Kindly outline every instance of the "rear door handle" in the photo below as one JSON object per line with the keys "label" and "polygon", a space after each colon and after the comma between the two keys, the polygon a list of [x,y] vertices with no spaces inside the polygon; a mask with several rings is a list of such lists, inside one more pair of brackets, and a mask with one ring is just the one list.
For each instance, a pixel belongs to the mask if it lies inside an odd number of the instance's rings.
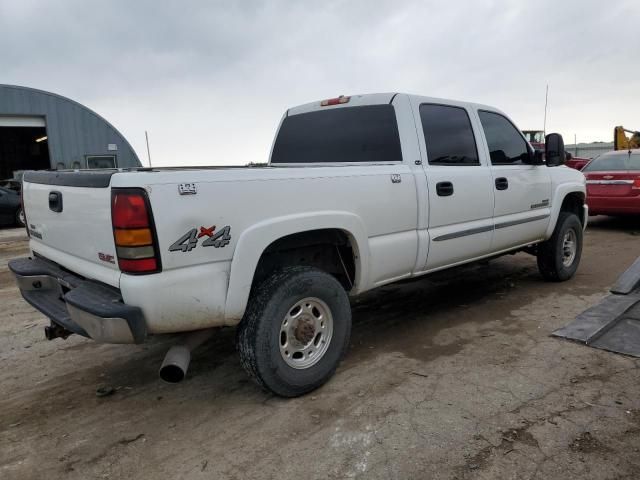
{"label": "rear door handle", "polygon": [[440,182],[436,184],[436,191],[438,196],[449,196],[453,195],[454,191],[453,183],[446,181],[443,182]]}
{"label": "rear door handle", "polygon": [[495,186],[497,190],[504,190],[508,189],[508,182],[507,178],[503,177],[500,177],[495,179]]}

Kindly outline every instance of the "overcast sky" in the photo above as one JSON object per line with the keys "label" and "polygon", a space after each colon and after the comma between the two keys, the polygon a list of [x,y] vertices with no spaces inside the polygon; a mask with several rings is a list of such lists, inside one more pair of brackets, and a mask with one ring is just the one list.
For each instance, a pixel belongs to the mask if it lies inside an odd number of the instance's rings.
{"label": "overcast sky", "polygon": [[506,111],[522,129],[543,129],[545,85],[550,85],[547,131],[559,131],[570,144],[577,133],[578,141],[611,140],[614,125],[640,129],[640,10],[638,0],[430,1],[215,1],[64,0],[52,1],[0,0],[0,82],[49,90],[77,100],[103,115],[128,138],[145,164],[144,130],[149,130],[153,165],[237,164],[266,161],[280,116],[289,106],[344,94],[398,91],[491,104]]}

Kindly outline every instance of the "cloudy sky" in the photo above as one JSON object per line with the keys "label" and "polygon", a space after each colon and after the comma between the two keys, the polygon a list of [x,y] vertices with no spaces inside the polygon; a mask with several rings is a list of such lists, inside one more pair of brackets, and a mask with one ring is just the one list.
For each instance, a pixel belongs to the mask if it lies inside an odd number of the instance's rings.
{"label": "cloudy sky", "polygon": [[614,125],[640,129],[640,10],[636,0],[436,1],[333,1],[206,1],[60,0],[56,1],[0,0],[0,83],[23,85],[56,92],[81,102],[110,120],[129,140],[145,162],[144,130],[149,130],[153,165],[237,164],[266,161],[277,124],[286,107],[343,94],[397,91],[480,102],[504,109],[522,129],[543,129],[545,85],[550,85],[547,131],[559,131],[570,144],[575,133],[579,141],[611,140]]}

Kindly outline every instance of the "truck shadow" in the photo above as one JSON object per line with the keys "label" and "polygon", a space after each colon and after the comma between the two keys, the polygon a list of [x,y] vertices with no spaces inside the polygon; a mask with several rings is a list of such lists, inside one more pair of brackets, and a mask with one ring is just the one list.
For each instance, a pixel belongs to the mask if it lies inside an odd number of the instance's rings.
{"label": "truck shadow", "polygon": [[[522,254],[515,257],[502,258],[493,261],[467,265],[435,273],[408,283],[387,286],[367,294],[353,303],[353,317],[352,346],[349,357],[357,361],[380,352],[398,352],[421,361],[428,361],[439,356],[456,354],[472,339],[447,345],[439,345],[433,342],[433,338],[444,329],[470,322],[478,324],[509,318],[511,312],[536,298],[548,285],[539,277],[533,257]],[[503,302],[494,301],[505,298]],[[513,295],[515,289],[519,294]]]}

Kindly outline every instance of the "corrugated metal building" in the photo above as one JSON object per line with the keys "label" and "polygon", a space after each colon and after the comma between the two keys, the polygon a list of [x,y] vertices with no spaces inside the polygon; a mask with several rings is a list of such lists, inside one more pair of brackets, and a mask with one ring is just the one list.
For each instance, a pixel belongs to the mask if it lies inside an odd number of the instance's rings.
{"label": "corrugated metal building", "polygon": [[20,86],[0,85],[0,179],[14,177],[21,171],[26,170],[76,168],[80,169],[91,168],[135,167],[141,165],[137,155],[126,139],[107,121],[99,115],[81,104],[57,94]]}
{"label": "corrugated metal building", "polygon": [[565,150],[577,157],[590,158],[594,158],[604,153],[614,150],[614,146],[613,142],[593,142],[591,143],[578,143],[577,145],[573,144],[565,144]]}

